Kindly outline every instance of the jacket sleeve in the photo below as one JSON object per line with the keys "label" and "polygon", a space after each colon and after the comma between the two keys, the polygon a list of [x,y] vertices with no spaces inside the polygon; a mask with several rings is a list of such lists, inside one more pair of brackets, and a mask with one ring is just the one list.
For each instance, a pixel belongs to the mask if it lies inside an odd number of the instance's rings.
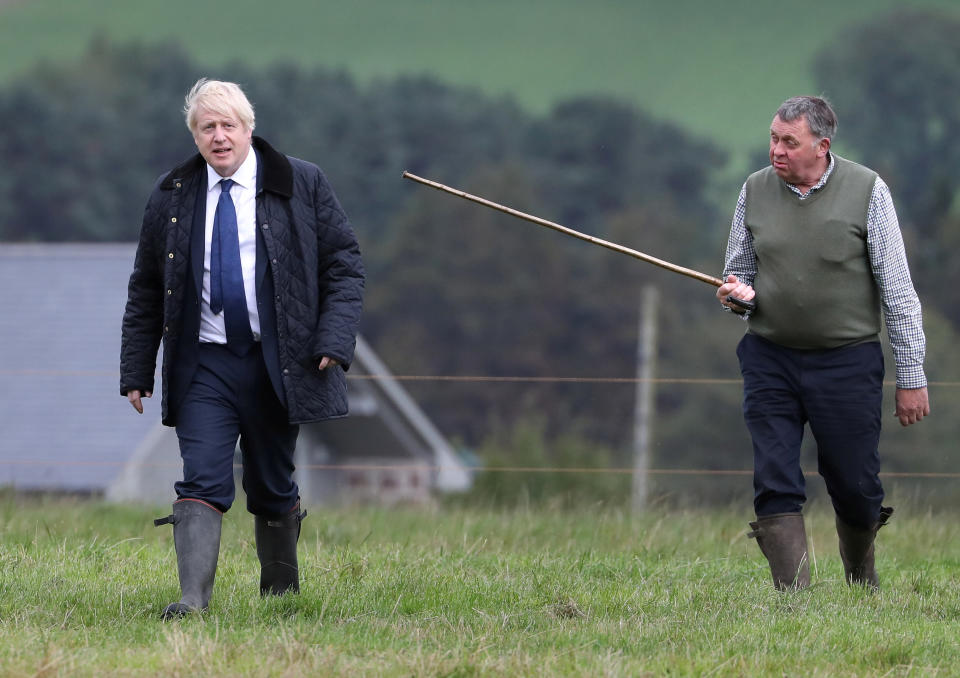
{"label": "jacket sleeve", "polygon": [[322,172],[318,172],[316,177],[315,214],[317,230],[318,268],[320,299],[319,315],[313,348],[313,357],[318,360],[323,356],[335,358],[346,371],[352,362],[362,309],[365,274],[358,242],[346,215]]}
{"label": "jacket sleeve", "polygon": [[122,323],[120,366],[120,393],[125,396],[129,390],[153,391],[157,355],[162,337],[163,311],[163,272],[161,267],[163,243],[163,225],[158,208],[159,192],[155,187],[145,209],[133,271],[128,282],[128,296]]}

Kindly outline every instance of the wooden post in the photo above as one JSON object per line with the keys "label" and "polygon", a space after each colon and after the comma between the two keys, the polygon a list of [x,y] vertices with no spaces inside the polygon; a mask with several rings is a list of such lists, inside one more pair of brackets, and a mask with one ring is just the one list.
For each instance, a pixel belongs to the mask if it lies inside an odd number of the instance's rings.
{"label": "wooden post", "polygon": [[635,513],[643,511],[647,501],[649,456],[652,422],[655,411],[654,376],[656,371],[657,345],[657,309],[659,298],[658,289],[652,285],[647,285],[642,288],[639,321],[637,363],[637,381],[634,424],[634,457],[632,485],[632,508]]}

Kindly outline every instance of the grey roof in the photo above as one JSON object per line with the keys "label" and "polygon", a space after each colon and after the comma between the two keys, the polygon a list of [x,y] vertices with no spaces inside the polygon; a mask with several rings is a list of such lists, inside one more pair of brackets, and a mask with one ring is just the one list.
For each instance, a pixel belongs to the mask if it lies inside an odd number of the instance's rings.
{"label": "grey roof", "polygon": [[132,244],[0,244],[0,432],[0,484],[26,489],[57,488],[79,491],[98,491],[114,479],[133,446],[159,421],[159,400],[149,401],[145,414],[138,417],[119,393],[119,367],[120,327],[135,248]]}
{"label": "grey roof", "polygon": [[[0,486],[12,485],[20,489],[59,489],[127,495],[159,481],[167,493],[170,484],[159,477],[179,473],[174,432],[160,424],[160,397],[145,401],[145,414],[137,415],[119,392],[120,327],[135,250],[134,244],[0,244],[0,429]],[[468,475],[453,450],[361,337],[348,386],[353,416],[315,426],[315,434],[322,437],[340,462],[368,455],[378,457],[413,456],[434,467],[437,487],[463,490],[469,483]]]}

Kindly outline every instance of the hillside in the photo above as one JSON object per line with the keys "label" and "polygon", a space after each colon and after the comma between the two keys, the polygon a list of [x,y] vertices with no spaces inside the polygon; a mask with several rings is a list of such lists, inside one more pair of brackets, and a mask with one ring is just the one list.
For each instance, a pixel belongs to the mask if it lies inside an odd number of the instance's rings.
{"label": "hillside", "polygon": [[595,1],[587,5],[576,0],[491,0],[485,2],[410,0],[352,0],[349,4],[322,0],[288,0],[277,3],[236,0],[227,12],[217,3],[170,0],[161,4],[105,0],[6,0],[0,3],[0,83],[25,72],[39,60],[74,59],[97,33],[122,41],[179,41],[214,73],[217,66],[239,59],[263,65],[278,61],[345,69],[366,84],[402,73],[431,73],[444,80],[478,87],[487,93],[509,95],[534,111],[543,111],[558,99],[584,93],[604,93],[630,100],[659,117],[671,120],[734,152],[736,165],[762,145],[771,110],[785,97],[814,88],[807,68],[811,58],[822,46],[842,35],[843,28],[891,7],[928,6],[958,11],[956,0],[850,0],[841,4],[830,0],[810,0],[801,13],[750,0],[731,0],[721,3],[698,0]]}

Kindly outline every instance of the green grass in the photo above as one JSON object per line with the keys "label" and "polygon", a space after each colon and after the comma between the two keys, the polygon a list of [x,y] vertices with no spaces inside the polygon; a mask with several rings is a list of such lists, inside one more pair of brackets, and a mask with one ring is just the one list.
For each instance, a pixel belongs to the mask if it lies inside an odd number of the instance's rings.
{"label": "green grass", "polygon": [[883,590],[875,595],[844,585],[830,515],[814,510],[810,522],[814,587],[794,595],[774,592],[756,545],[745,538],[746,511],[654,512],[635,519],[613,509],[500,511],[479,509],[311,510],[301,540],[302,595],[260,600],[250,517],[239,508],[227,514],[217,582],[210,611],[173,624],[157,619],[164,604],[178,597],[170,527],[153,528],[149,520],[162,512],[69,500],[28,500],[5,494],[0,503],[0,674],[6,676],[196,675],[231,676],[363,675],[378,676],[797,676],[957,676],[960,630],[960,531],[956,515],[917,515],[903,509],[881,533],[879,569]]}
{"label": "green grass", "polygon": [[346,69],[365,83],[403,73],[431,73],[447,81],[477,87],[489,93],[512,95],[532,110],[543,111],[559,99],[585,93],[601,93],[625,98],[738,154],[764,150],[771,112],[786,96],[813,91],[810,60],[823,46],[842,38],[845,29],[894,7],[936,7],[957,10],[956,0],[809,0],[802,7],[749,0],[710,2],[703,0],[597,0],[588,4],[577,0],[491,0],[481,3],[464,0],[352,0],[348,3],[325,0],[289,0],[278,4],[239,0],[229,4],[174,0],[152,3],[123,0],[0,0],[0,82],[22,73],[38,60],[73,60],[97,33],[122,41],[179,40],[190,53],[213,70],[238,58],[259,66],[278,61]]}

